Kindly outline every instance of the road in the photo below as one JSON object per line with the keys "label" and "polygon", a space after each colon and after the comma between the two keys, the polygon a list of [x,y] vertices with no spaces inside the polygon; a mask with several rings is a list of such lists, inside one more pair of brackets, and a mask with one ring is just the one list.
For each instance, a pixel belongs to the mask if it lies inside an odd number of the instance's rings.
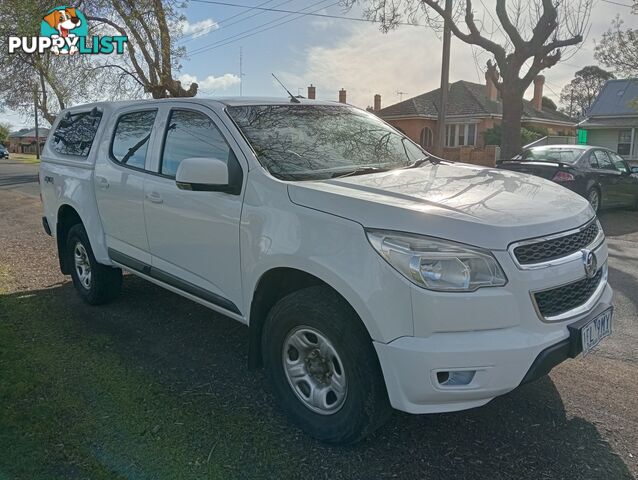
{"label": "road", "polygon": [[292,427],[275,406],[263,372],[246,370],[247,332],[243,326],[132,276],[126,276],[122,298],[104,307],[88,307],[78,300],[67,278],[58,272],[54,241],[42,232],[37,185],[23,180],[35,174],[36,167],[11,165],[0,160],[0,377],[0,478],[168,478],[503,479],[636,479],[638,467],[638,212],[608,211],[600,215],[610,247],[610,282],[615,291],[614,333],[592,354],[560,364],[550,375],[474,410],[448,414],[416,416],[396,412],[388,424],[369,440],[348,448],[323,446]]}
{"label": "road", "polygon": [[38,165],[29,164],[9,159],[0,159],[0,190],[15,190],[31,196],[39,196],[39,187],[37,183]]}

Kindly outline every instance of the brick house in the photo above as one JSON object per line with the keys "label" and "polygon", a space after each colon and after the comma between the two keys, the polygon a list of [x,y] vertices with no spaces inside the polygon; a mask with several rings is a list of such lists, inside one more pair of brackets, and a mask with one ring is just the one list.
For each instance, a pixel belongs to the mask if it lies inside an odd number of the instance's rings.
{"label": "brick house", "polygon": [[[8,148],[10,153],[36,153],[36,144],[35,129],[24,129],[17,132],[15,132],[9,135],[9,146]],[[41,150],[43,147],[49,132],[49,128],[40,127],[38,130],[39,141]]]}
{"label": "brick house", "polygon": [[[461,80],[450,84],[448,98],[446,130],[446,143],[443,156],[450,159],[492,165],[497,154],[496,146],[485,149],[484,132],[502,121],[502,104],[496,88],[490,79],[486,79],[486,84],[479,84]],[[381,96],[375,95],[372,111],[426,149],[432,148],[437,130],[437,123],[439,100],[439,88],[381,109]],[[522,127],[529,126],[546,129],[549,135],[571,136],[575,135],[574,122],[567,116],[542,104],[544,79],[541,75],[534,80],[534,98],[530,101],[524,99]]]}

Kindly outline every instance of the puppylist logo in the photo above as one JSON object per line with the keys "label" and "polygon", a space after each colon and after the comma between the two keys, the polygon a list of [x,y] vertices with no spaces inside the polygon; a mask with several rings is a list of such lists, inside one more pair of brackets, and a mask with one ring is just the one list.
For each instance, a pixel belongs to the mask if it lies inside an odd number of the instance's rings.
{"label": "puppylist logo", "polygon": [[94,54],[124,54],[124,45],[128,40],[127,36],[99,36],[95,35],[89,38],[88,31],[88,23],[84,15],[79,9],[65,6],[60,6],[49,10],[42,19],[40,27],[40,35],[36,37],[26,37],[10,36],[8,43],[9,54],[18,51],[30,54],[37,52],[41,54],[49,51],[57,55]]}

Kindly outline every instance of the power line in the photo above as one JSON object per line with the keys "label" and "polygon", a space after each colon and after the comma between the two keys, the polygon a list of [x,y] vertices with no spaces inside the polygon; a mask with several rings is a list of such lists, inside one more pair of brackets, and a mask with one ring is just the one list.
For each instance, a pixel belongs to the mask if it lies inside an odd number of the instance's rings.
{"label": "power line", "polygon": [[[259,11],[253,14],[239,19],[231,23],[227,24],[225,22],[244,15],[262,6],[272,2],[274,0],[267,0],[263,2],[255,7],[245,7],[248,9],[221,20],[218,22],[216,22],[218,25],[223,24],[219,29],[215,29],[205,33],[199,36],[204,36],[209,34],[222,28],[227,28],[255,17],[263,14],[267,11]],[[281,6],[289,3],[294,0],[287,0],[280,3],[276,4],[273,8]],[[188,35],[192,37],[182,43],[186,43],[194,39],[197,32]]]}
{"label": "power line", "polygon": [[629,8],[633,8],[633,5],[629,5],[624,3],[617,2],[612,0],[600,0],[606,3],[612,4],[620,6],[628,7]]}
{"label": "power line", "polygon": [[[289,10],[276,8],[252,7],[231,3],[212,0],[190,0],[194,2],[241,8],[247,8],[261,10],[270,12],[287,13],[291,14],[300,13],[300,11]],[[378,20],[354,17],[349,17],[338,15],[313,13],[306,13],[305,15],[310,16],[354,21],[372,23],[381,23]],[[424,25],[407,22],[398,22],[397,25],[414,26],[426,26]]]}
{"label": "power line", "polygon": [[[321,4],[329,0],[320,0],[308,6],[303,9],[292,14],[288,14],[276,19],[254,27],[239,33],[210,44],[199,48],[189,53],[191,56],[200,54],[210,50],[215,49],[245,38],[264,32],[281,25],[288,23],[304,16],[308,15],[327,7],[323,6],[312,12],[305,12],[303,11]],[[297,13],[297,16],[288,20],[282,22],[283,19],[291,16]],[[338,4],[338,1],[327,6],[329,7]],[[262,28],[268,25],[272,25],[266,28]]]}

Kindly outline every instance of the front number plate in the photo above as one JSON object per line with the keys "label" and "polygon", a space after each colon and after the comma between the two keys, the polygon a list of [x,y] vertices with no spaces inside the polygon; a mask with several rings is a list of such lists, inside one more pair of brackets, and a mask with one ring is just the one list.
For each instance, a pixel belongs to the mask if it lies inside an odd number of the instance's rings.
{"label": "front number plate", "polygon": [[612,333],[612,309],[609,309],[599,315],[582,328],[581,334],[582,342],[582,352],[584,356],[591,351],[600,341]]}

